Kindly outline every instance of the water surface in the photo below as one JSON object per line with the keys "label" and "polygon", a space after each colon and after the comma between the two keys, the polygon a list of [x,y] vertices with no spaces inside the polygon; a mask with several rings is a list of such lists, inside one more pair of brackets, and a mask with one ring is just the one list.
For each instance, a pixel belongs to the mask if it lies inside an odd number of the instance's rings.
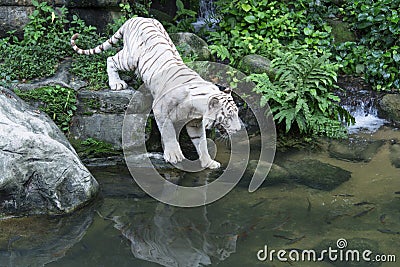
{"label": "water surface", "polygon": [[[0,221],[0,266],[165,266],[362,266],[370,266],[363,263],[358,264],[323,262],[280,262],[275,258],[273,262],[257,260],[257,252],[266,245],[271,249],[313,249],[321,250],[331,246],[336,249],[336,241],[340,238],[347,239],[349,249],[353,245],[382,254],[395,254],[400,262],[400,210],[400,169],[393,166],[390,159],[390,148],[395,141],[400,139],[400,130],[384,127],[374,133],[358,133],[357,139],[382,141],[380,146],[369,159],[359,162],[334,158],[328,153],[329,141],[318,151],[304,150],[278,154],[275,163],[313,159],[339,167],[352,173],[351,179],[330,191],[323,191],[292,182],[263,187],[251,194],[245,186],[238,186],[222,199],[205,207],[193,208],[177,208],[162,204],[148,197],[136,186],[127,169],[122,166],[89,168],[101,185],[101,197],[88,207],[71,216],[51,218],[39,217],[6,220]],[[197,185],[213,175],[209,170],[199,174],[184,174],[172,170],[167,172],[170,176],[178,177],[179,183],[186,185]],[[224,146],[219,146],[220,159],[224,160]],[[385,263],[381,266],[398,266],[398,263]],[[371,266],[380,266],[376,262]]]}

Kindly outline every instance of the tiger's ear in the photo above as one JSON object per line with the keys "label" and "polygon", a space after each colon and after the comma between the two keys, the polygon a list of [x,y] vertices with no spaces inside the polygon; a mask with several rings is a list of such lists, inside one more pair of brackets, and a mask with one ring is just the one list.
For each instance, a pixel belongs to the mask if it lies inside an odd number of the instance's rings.
{"label": "tiger's ear", "polygon": [[223,92],[227,94],[231,94],[232,91],[231,88],[227,87],[229,88],[224,89]]}
{"label": "tiger's ear", "polygon": [[208,105],[209,109],[213,109],[217,108],[220,104],[220,100],[215,96],[214,96],[210,98],[208,102]]}

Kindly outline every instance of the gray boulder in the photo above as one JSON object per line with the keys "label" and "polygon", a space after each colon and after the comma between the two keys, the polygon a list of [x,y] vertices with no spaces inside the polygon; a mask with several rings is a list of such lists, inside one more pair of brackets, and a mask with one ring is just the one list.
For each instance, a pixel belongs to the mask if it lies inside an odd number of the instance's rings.
{"label": "gray boulder", "polygon": [[[122,128],[126,109],[130,103],[131,108],[135,114],[131,114],[133,122],[142,122],[144,116],[143,113],[151,104],[152,99],[147,93],[131,90],[123,90],[117,91],[103,90],[101,91],[79,91],[77,95],[78,100],[76,113],[72,120],[72,124],[70,129],[72,138],[84,140],[88,138],[92,138],[112,144],[117,149],[122,149]],[[139,139],[134,137],[134,140]]]}
{"label": "gray boulder", "polygon": [[[271,165],[271,168],[265,180],[260,187],[264,187],[271,186],[284,183],[289,181],[290,177],[289,172],[284,168],[276,164],[271,164],[267,162],[260,162],[261,166],[266,167],[270,165]],[[245,187],[249,187],[248,186],[256,170],[257,165],[259,161],[257,160],[250,160],[246,170],[244,174],[239,183],[239,186]]]}
{"label": "gray boulder", "polygon": [[327,191],[329,191],[337,187],[351,178],[351,172],[345,170],[333,165],[321,162],[317,160],[307,159],[308,160],[294,161],[289,161],[283,164],[283,165],[289,173],[292,179],[296,181],[301,184],[305,185],[311,188]]}
{"label": "gray boulder", "polygon": [[202,39],[193,33],[184,32],[182,33],[170,33],[169,35],[173,42],[180,52],[182,57],[190,57],[188,58],[194,57],[195,60],[204,61],[212,61],[213,58],[206,42]]}
{"label": "gray boulder", "polygon": [[379,102],[378,113],[379,111],[379,116],[383,117],[398,124],[400,124],[400,94],[385,94]]}
{"label": "gray boulder", "polygon": [[98,193],[98,183],[81,162],[76,153],[63,134],[47,115],[30,107],[9,90],[0,87],[0,215],[11,214],[65,214],[73,211],[89,202]]}
{"label": "gray boulder", "polygon": [[375,140],[353,139],[347,140],[339,140],[341,141],[334,140],[330,142],[329,149],[328,148],[330,157],[342,160],[354,162],[369,162],[376,153],[380,147],[385,143],[381,140]]}
{"label": "gray boulder", "polygon": [[16,218],[11,218],[6,220],[0,221],[0,243],[5,244],[0,251],[0,266],[25,266],[40,267],[47,266],[48,263],[56,262],[64,257],[67,252],[70,248],[79,243],[91,225],[95,214],[94,205],[78,210],[69,216],[59,216],[48,218],[41,216],[35,216]]}
{"label": "gray boulder", "polygon": [[390,158],[392,163],[396,168],[400,168],[400,144],[392,144],[390,148]]}
{"label": "gray boulder", "polygon": [[243,72],[247,74],[258,74],[265,73],[271,78],[273,77],[274,73],[270,66],[272,62],[268,59],[260,55],[253,54],[251,55],[247,55],[241,59],[241,60],[238,65],[238,69]]}

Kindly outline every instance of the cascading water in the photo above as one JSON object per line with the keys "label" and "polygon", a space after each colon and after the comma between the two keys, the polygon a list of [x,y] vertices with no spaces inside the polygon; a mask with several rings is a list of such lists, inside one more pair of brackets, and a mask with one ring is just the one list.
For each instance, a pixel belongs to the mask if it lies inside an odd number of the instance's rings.
{"label": "cascading water", "polygon": [[206,27],[208,29],[213,28],[208,25],[213,25],[218,22],[217,18],[216,17],[216,10],[215,5],[212,0],[200,0],[199,5],[199,15],[197,21],[192,24],[194,27],[196,32],[200,30],[202,27]]}
{"label": "cascading water", "polygon": [[355,124],[348,127],[349,134],[354,134],[360,132],[368,132],[372,133],[376,131],[387,122],[385,119],[379,118],[377,106],[378,94],[371,90],[365,89],[363,85],[357,84],[353,84],[349,81],[345,81],[346,84],[343,84],[339,87],[345,88],[346,95],[341,95],[341,106],[347,110],[355,119]]}

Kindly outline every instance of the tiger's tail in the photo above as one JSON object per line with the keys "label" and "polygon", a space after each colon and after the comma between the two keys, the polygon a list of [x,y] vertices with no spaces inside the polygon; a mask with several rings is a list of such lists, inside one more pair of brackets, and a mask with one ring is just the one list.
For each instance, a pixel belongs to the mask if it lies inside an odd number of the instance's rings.
{"label": "tiger's tail", "polygon": [[94,48],[90,49],[82,49],[77,46],[75,42],[75,40],[79,37],[79,33],[75,33],[71,38],[70,43],[74,51],[75,51],[79,54],[83,54],[87,55],[98,54],[104,51],[109,49],[114,45],[121,39],[123,38],[123,27],[124,29],[123,25],[115,34],[106,41],[103,43]]}

